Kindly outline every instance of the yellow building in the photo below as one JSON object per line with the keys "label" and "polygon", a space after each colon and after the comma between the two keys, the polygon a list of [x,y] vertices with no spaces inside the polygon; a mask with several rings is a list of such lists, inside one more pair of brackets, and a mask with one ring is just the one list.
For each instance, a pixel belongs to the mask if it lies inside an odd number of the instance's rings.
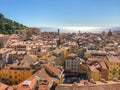
{"label": "yellow building", "polygon": [[108,56],[108,62],[109,60],[108,67],[109,67],[108,78],[110,80],[114,78],[120,79],[120,58],[118,57],[112,56]]}
{"label": "yellow building", "polygon": [[0,71],[0,81],[10,85],[17,84],[25,80],[30,77],[33,73],[31,72],[29,68],[20,68],[10,67],[6,67],[1,70]]}
{"label": "yellow building", "polygon": [[91,78],[96,81],[99,81],[101,78],[101,73],[98,71],[94,72],[96,71],[92,72],[91,73]]}
{"label": "yellow building", "polygon": [[99,64],[95,65],[89,66],[88,77],[90,79],[94,79],[92,80],[99,81],[101,78],[101,73]]}
{"label": "yellow building", "polygon": [[6,67],[0,70],[0,81],[11,85],[17,84],[27,79],[28,78],[34,73],[41,68],[40,64],[41,65],[39,61],[38,62],[36,56],[32,55],[25,55],[23,60],[16,60],[16,62],[12,64],[7,65]]}
{"label": "yellow building", "polygon": [[70,52],[70,48],[69,47],[65,47],[64,50],[64,60]]}

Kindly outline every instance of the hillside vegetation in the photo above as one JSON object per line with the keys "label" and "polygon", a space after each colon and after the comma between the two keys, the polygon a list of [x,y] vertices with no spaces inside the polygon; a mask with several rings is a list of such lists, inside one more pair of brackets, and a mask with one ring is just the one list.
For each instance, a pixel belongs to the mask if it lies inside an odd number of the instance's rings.
{"label": "hillside vegetation", "polygon": [[5,34],[11,34],[15,31],[13,30],[19,29],[17,30],[24,29],[26,28],[26,26],[24,26],[24,25],[19,23],[15,21],[13,21],[9,19],[4,17],[5,16],[0,13],[0,33]]}

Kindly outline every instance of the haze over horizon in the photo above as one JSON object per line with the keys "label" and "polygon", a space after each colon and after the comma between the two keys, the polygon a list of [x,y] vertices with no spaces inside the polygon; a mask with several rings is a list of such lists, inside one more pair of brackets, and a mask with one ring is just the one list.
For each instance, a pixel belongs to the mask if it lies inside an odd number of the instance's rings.
{"label": "haze over horizon", "polygon": [[87,33],[91,32],[94,33],[100,33],[104,31],[107,32],[110,30],[112,31],[116,31],[120,30],[120,27],[38,27],[40,28],[42,32],[57,32],[58,30],[59,29],[61,33],[79,33],[79,31],[82,33],[86,32]]}
{"label": "haze over horizon", "polygon": [[10,1],[6,0],[1,0],[0,7],[0,13],[2,13],[6,17],[18,22],[22,23],[27,26],[36,27],[85,27],[87,26],[92,27],[111,26],[120,26],[120,4],[119,6],[120,0],[50,0],[27,0],[14,0]]}

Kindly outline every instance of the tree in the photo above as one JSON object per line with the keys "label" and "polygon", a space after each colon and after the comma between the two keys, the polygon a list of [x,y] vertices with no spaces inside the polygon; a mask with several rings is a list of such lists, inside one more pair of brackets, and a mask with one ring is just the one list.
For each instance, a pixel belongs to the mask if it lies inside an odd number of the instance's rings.
{"label": "tree", "polygon": [[5,30],[13,30],[13,26],[11,26],[11,25],[7,23],[6,25],[5,23]]}
{"label": "tree", "polygon": [[0,12],[0,18],[3,18],[4,17]]}
{"label": "tree", "polygon": [[8,30],[8,34],[10,35],[14,32],[12,30]]}
{"label": "tree", "polygon": [[3,29],[2,34],[7,34],[8,36],[8,32],[4,30]]}
{"label": "tree", "polygon": [[19,24],[18,22],[10,20],[11,19],[5,18],[0,12],[0,33],[5,34],[12,34],[10,33],[14,32],[15,29],[19,29],[18,30],[22,29],[26,29],[27,27],[22,24]]}

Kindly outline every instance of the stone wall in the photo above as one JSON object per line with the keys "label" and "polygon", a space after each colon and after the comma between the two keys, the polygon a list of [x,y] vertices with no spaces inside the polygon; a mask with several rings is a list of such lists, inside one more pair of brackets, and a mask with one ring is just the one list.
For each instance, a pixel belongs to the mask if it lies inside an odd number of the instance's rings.
{"label": "stone wall", "polygon": [[55,90],[120,90],[120,83],[117,83],[113,84],[107,84],[95,85],[81,86],[74,86],[70,85],[72,86],[61,85],[57,86]]}

